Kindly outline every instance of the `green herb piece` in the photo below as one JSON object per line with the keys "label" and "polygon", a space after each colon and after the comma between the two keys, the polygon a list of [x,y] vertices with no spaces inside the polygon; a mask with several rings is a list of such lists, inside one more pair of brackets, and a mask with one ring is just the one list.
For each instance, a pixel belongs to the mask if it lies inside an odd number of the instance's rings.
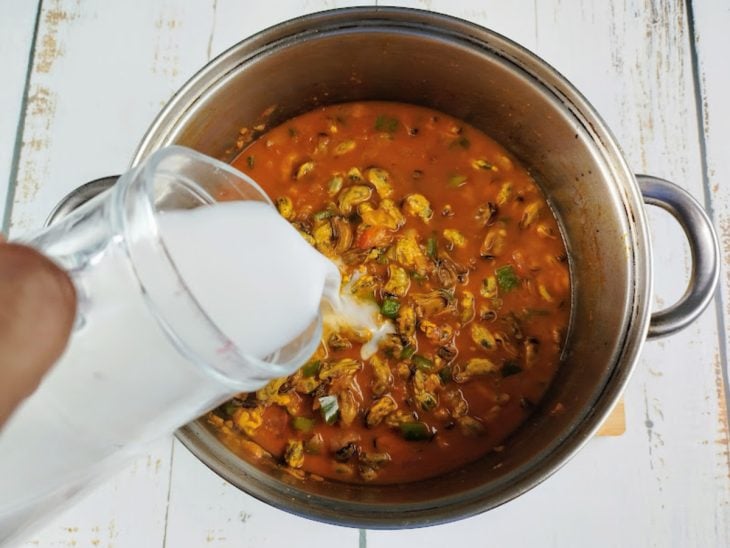
{"label": "green herb piece", "polygon": [[301,369],[303,377],[313,377],[318,373],[321,366],[321,360],[315,360],[305,364]]}
{"label": "green herb piece", "polygon": [[506,361],[502,367],[501,372],[502,377],[508,377],[522,372],[522,368],[513,361]]}
{"label": "green herb piece", "polygon": [[433,361],[423,356],[418,354],[414,354],[411,359],[414,365],[419,369],[426,371],[430,371],[433,367],[434,364]]}
{"label": "green herb piece", "polygon": [[336,396],[332,395],[323,396],[318,399],[322,416],[325,423],[331,425],[336,421],[339,414],[339,404]]}
{"label": "green herb piece", "polygon": [[418,282],[423,282],[427,280],[427,276],[419,273],[415,271],[411,271],[413,272],[410,272],[410,277],[414,280]]}
{"label": "green herb piece", "polygon": [[513,267],[510,265],[506,265],[496,269],[495,272],[500,292],[506,293],[512,290],[518,286],[520,280],[515,273]]}
{"label": "green herb piece", "polygon": [[456,188],[463,186],[467,182],[467,177],[463,175],[453,175],[449,178],[448,183],[449,187]]}
{"label": "green herb piece", "polygon": [[452,142],[449,146],[449,148],[454,148],[459,147],[463,149],[467,149],[470,147],[470,143],[469,139],[462,135],[459,136],[459,137]]}
{"label": "green herb piece", "polygon": [[324,448],[324,441],[322,435],[314,435],[305,442],[304,443],[303,448],[305,453],[308,454],[318,455],[322,453]]}
{"label": "green herb piece", "polygon": [[412,441],[422,441],[431,439],[433,437],[433,433],[427,424],[420,422],[407,422],[399,424],[400,431],[405,440]]}
{"label": "green herb piece", "polygon": [[289,127],[288,129],[288,133],[291,138],[292,136],[292,138],[297,136],[299,132],[298,131],[295,127]]}
{"label": "green herb piece", "polygon": [[381,314],[386,317],[393,319],[396,318],[400,307],[400,303],[397,299],[389,298],[384,299],[380,309]]}
{"label": "green herb piece", "polygon": [[226,415],[230,417],[241,407],[239,403],[234,400],[230,400],[224,404],[224,411]]}
{"label": "green herb piece", "polygon": [[313,214],[313,219],[318,221],[327,219],[333,216],[334,213],[330,210],[322,210]]}
{"label": "green herb piece", "polygon": [[292,420],[292,424],[293,428],[301,432],[308,432],[313,429],[315,424],[314,420],[306,417],[294,417]]}
{"label": "green herb piece", "polygon": [[393,133],[397,130],[399,124],[398,119],[384,115],[380,115],[376,117],[375,125],[375,129],[382,132]]}
{"label": "green herb piece", "polygon": [[247,166],[250,168],[254,168],[255,163],[255,159],[253,155],[249,155],[246,159]]}
{"label": "green herb piece", "polygon": [[434,235],[428,238],[426,244],[426,248],[427,254],[430,258],[435,259],[437,254],[437,241]]}
{"label": "green herb piece", "polygon": [[450,367],[443,367],[438,373],[439,377],[441,380],[442,384],[445,384],[449,383],[452,379],[452,371]]}
{"label": "green herb piece", "polygon": [[404,347],[403,348],[400,354],[400,359],[408,359],[412,357],[415,353],[416,352],[416,348],[412,345],[408,345]]}

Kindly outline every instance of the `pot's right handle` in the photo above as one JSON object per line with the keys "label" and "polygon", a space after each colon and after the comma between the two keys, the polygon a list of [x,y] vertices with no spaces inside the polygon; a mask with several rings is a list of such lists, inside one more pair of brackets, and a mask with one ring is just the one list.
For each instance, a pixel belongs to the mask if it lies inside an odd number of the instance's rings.
{"label": "pot's right handle", "polygon": [[672,306],[652,314],[648,334],[649,339],[671,334],[685,328],[697,318],[707,306],[713,297],[719,278],[720,253],[717,235],[709,218],[701,205],[685,190],[673,183],[656,177],[645,175],[636,175],[645,203],[660,207],[670,213],[678,222],[687,236],[692,259],[690,280],[684,295]]}

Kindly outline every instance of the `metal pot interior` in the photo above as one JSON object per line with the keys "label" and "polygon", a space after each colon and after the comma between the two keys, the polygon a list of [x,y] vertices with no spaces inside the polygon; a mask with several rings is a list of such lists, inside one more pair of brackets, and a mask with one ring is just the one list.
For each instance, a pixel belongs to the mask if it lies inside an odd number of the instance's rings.
{"label": "metal pot interior", "polygon": [[572,329],[565,350],[565,361],[546,398],[531,418],[511,438],[505,449],[452,473],[431,480],[400,486],[351,486],[330,481],[301,481],[268,464],[249,464],[223,447],[199,420],[183,429],[179,436],[198,457],[226,479],[260,499],[295,513],[335,523],[372,527],[410,527],[448,521],[494,507],[526,491],[550,475],[588,439],[619,394],[643,339],[647,323],[649,276],[648,248],[641,203],[634,183],[612,139],[597,116],[570,85],[537,58],[502,37],[462,21],[411,10],[358,9],[324,13],[283,24],[239,44],[206,67],[184,87],[158,118],[140,147],[137,161],[159,146],[176,142],[229,161],[237,152],[238,130],[262,124],[268,128],[318,105],[372,99],[413,103],[440,110],[480,128],[517,156],[538,181],[560,221],[570,254],[573,289]]}

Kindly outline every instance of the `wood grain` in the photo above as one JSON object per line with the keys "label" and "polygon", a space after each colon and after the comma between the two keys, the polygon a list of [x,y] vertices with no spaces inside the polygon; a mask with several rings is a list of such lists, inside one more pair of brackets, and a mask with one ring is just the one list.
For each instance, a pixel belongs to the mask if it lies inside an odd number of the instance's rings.
{"label": "wood grain", "polygon": [[[182,26],[174,37],[176,3],[138,4],[132,10],[127,3],[56,1],[44,1],[40,18],[26,107],[23,140],[11,220],[11,236],[41,224],[53,205],[65,194],[85,181],[124,170],[140,136],[157,111],[189,74],[206,60],[204,53],[197,57],[187,53],[182,62],[176,52],[181,44],[193,43],[196,25]],[[168,438],[150,448],[147,455],[111,479],[90,497],[59,517],[30,542],[36,546],[57,545],[156,546],[163,544],[169,487],[171,442]],[[210,11],[206,5],[200,13],[189,14],[190,20],[199,20]],[[207,42],[207,34],[199,38],[203,51]]]}
{"label": "wood grain", "polygon": [[[627,431],[619,437],[600,437],[590,442],[572,461],[540,487],[487,515],[427,531],[388,533],[367,531],[368,547],[394,547],[404,543],[435,545],[456,538],[479,538],[480,531],[489,531],[489,540],[516,546],[693,546],[728,545],[727,461],[715,447],[724,401],[717,392],[713,373],[718,355],[718,333],[712,309],[687,330],[670,338],[647,344],[626,393]],[[612,128],[633,170],[651,172],[675,181],[701,199],[703,192],[687,17],[682,4],[637,1],[586,2],[576,1],[536,2],[534,50],[557,68],[583,92]],[[650,213],[655,271],[655,307],[666,306],[682,293],[688,277],[689,259],[681,231],[667,215]],[[541,515],[537,525],[516,530],[513,525],[526,515]],[[433,9],[448,9],[459,14],[458,2],[433,2]],[[491,21],[492,28],[501,32],[500,21]]]}
{"label": "wood grain", "polygon": [[[647,344],[625,395],[625,433],[614,421],[601,431],[615,433],[592,440],[569,464],[537,488],[493,512],[449,525],[414,531],[360,533],[302,520],[261,504],[217,478],[178,444],[163,439],[143,458],[108,481],[97,492],[50,524],[27,546],[290,546],[293,534],[298,544],[386,547],[443,545],[457,538],[466,545],[501,544],[512,546],[730,546],[730,473],[726,403],[727,326],[730,299],[730,169],[730,78],[728,71],[730,8],[720,1],[692,2],[693,20],[683,3],[636,0],[549,0],[533,1],[403,0],[400,5],[443,11],[495,29],[543,56],[583,92],[612,128],[632,168],[672,179],[710,206],[723,239],[724,254],[722,299],[682,334]],[[252,33],[286,18],[346,4],[324,0],[244,3],[233,0],[122,2],[43,0],[25,109],[16,187],[12,197],[12,234],[37,226],[60,197],[83,181],[124,170],[138,141],[157,111],[183,82],[211,57]],[[28,21],[36,4],[0,0],[0,64],[17,72],[0,93],[0,205],[8,184],[7,160],[16,136],[12,128],[23,106],[22,79],[32,37]],[[665,306],[681,295],[689,275],[689,254],[679,227],[666,215],[651,212],[657,308]],[[524,516],[536,516],[527,528]]]}
{"label": "wood grain", "polygon": [[23,108],[26,79],[29,69],[30,51],[32,46],[39,1],[20,2],[12,0],[0,0],[0,10],[3,22],[0,34],[0,66],[3,76],[3,83],[0,87],[0,106],[2,110],[0,117],[0,232],[4,227],[7,195],[9,190],[14,183],[15,177],[17,154],[21,145],[22,134],[19,130]]}
{"label": "wood grain", "polygon": [[730,537],[730,524],[727,515],[730,496],[728,489],[728,477],[730,473],[730,441],[728,427],[728,355],[730,348],[730,260],[730,100],[730,77],[727,54],[730,50],[730,35],[727,31],[730,21],[730,7],[727,3],[714,1],[702,2],[696,0],[691,3],[696,70],[695,80],[698,106],[697,115],[702,131],[700,145],[704,152],[703,177],[705,195],[720,238],[722,260],[721,264],[720,291],[717,297],[716,317],[722,340],[720,349],[713,361],[714,383],[718,408],[716,415],[714,436],[710,440],[718,462],[717,471],[718,482],[716,499],[719,505],[715,508],[715,519],[723,539]]}

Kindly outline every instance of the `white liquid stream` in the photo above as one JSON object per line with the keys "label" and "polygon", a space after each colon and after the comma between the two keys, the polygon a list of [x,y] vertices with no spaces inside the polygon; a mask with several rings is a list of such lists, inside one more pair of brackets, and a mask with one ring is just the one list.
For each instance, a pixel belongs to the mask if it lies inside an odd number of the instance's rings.
{"label": "white liquid stream", "polygon": [[[56,511],[103,472],[137,453],[143,444],[201,414],[228,396],[231,389],[190,362],[177,351],[144,299],[121,242],[111,241],[100,257],[73,279],[85,299],[79,306],[84,324],[75,331],[64,355],[40,385],[39,389],[19,407],[0,433],[0,544],[17,541],[27,528]],[[184,282],[212,322],[243,352],[262,359],[288,344],[318,317],[323,299],[330,303],[323,316],[331,330],[342,324],[370,330],[374,337],[363,350],[364,359],[376,350],[380,337],[394,330],[391,324],[380,320],[376,304],[355,302],[351,296],[340,298],[339,268],[311,247],[271,206],[258,201],[224,203],[162,215],[159,221],[162,238]]]}
{"label": "white liquid stream", "polygon": [[338,286],[339,272],[336,266],[315,250],[270,206],[263,202],[250,201],[246,202],[228,202],[192,210],[168,213],[159,218],[161,235],[182,279],[208,316],[239,349],[258,358],[263,358],[295,339],[316,317],[326,289]]}
{"label": "white liquid stream", "polygon": [[169,252],[188,288],[214,322],[237,346],[248,354],[262,358],[291,342],[315,320],[323,300],[330,306],[325,307],[324,322],[327,328],[335,330],[341,325],[370,331],[374,338],[363,348],[362,357],[366,359],[375,352],[381,337],[394,330],[391,322],[378,322],[379,310],[373,302],[356,300],[348,291],[341,292],[339,268],[309,245],[289,223],[262,201],[218,203],[213,207],[203,207],[188,211],[167,213],[160,220],[161,234]]}

